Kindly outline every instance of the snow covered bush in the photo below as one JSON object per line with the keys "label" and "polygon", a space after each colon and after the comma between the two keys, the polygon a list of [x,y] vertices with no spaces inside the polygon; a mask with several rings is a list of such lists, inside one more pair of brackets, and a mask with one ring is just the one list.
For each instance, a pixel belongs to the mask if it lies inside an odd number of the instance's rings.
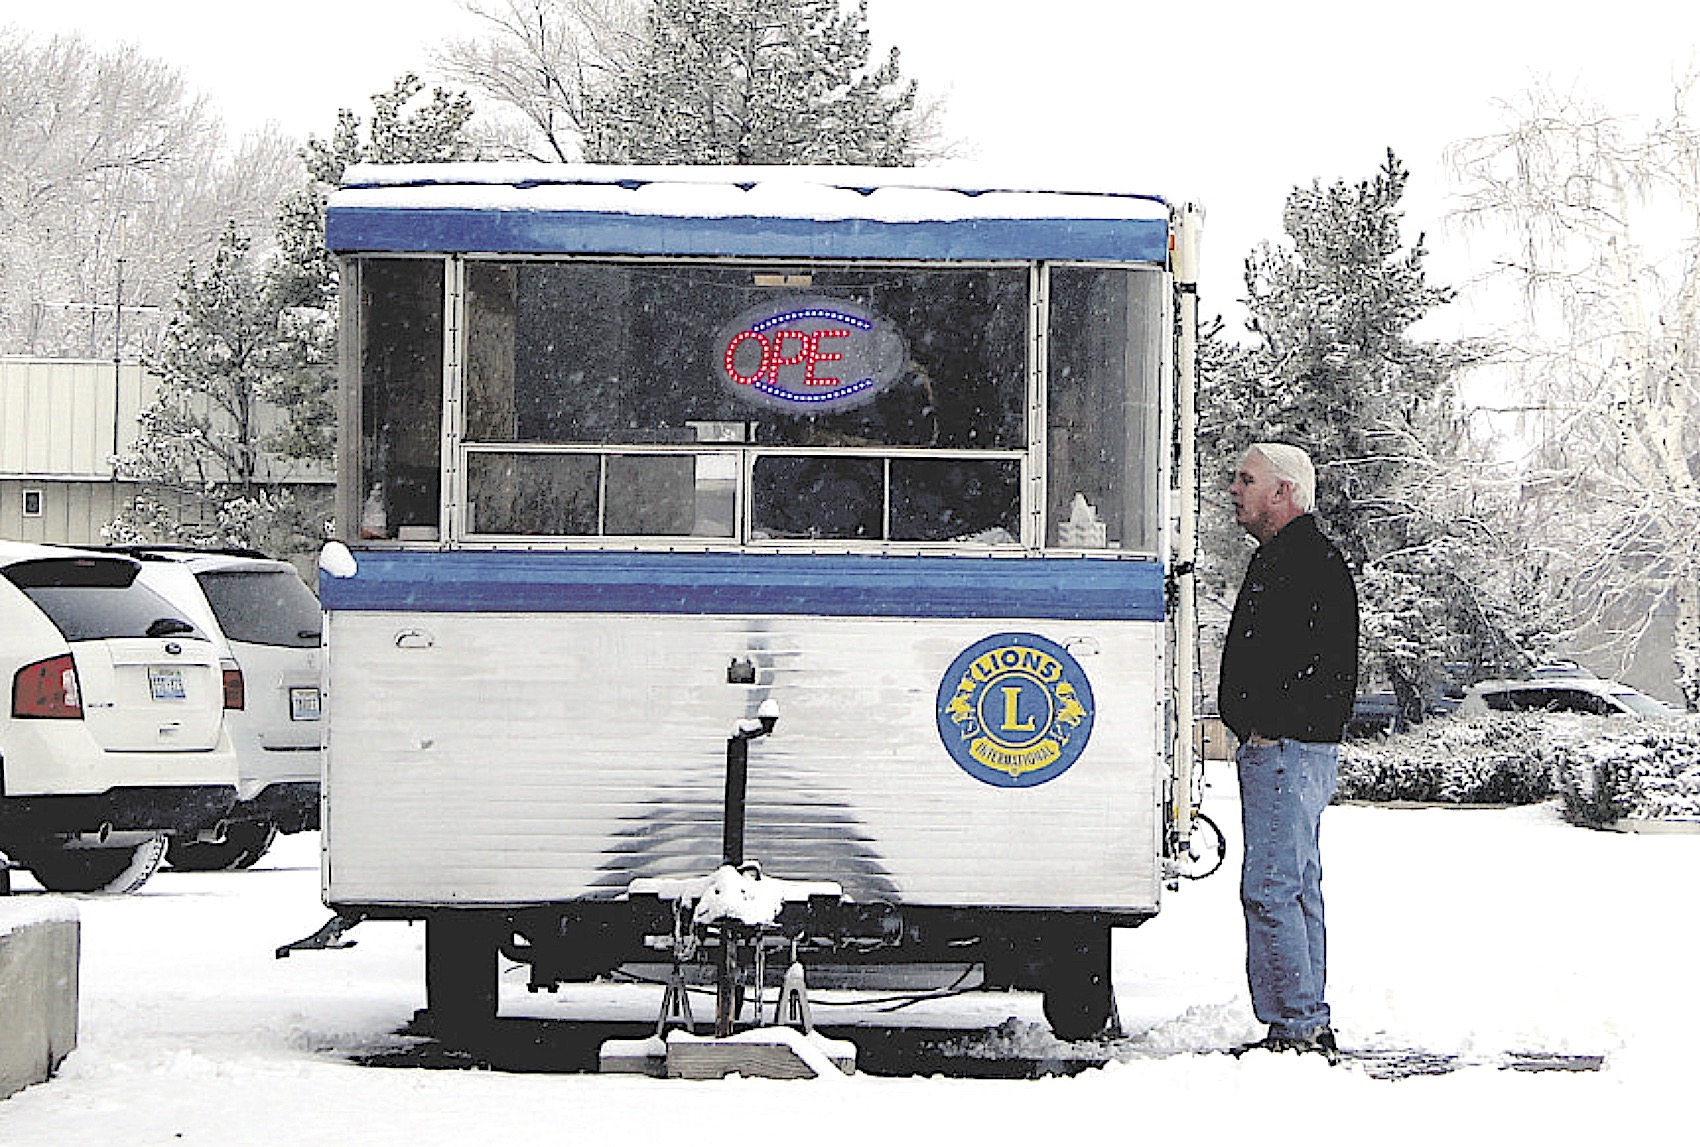
{"label": "snow covered bush", "polygon": [[1634,721],[1570,719],[1582,727],[1555,743],[1556,783],[1564,801],[1567,820],[1592,827],[1602,827],[1623,819],[1700,819],[1700,717],[1680,717],[1667,720]]}
{"label": "snow covered bush", "polygon": [[1642,720],[1545,713],[1492,713],[1433,720],[1411,731],[1380,740],[1350,742],[1342,746],[1336,799],[1380,802],[1415,801],[1466,804],[1525,804],[1560,797],[1570,821],[1599,828],[1625,818],[1668,819],[1700,818],[1700,717]]}
{"label": "snow covered bush", "polygon": [[1459,804],[1528,804],[1547,799],[1554,794],[1552,758],[1542,733],[1540,717],[1524,714],[1493,714],[1469,719],[1455,717],[1432,720],[1405,733],[1373,741],[1353,741],[1342,746],[1336,799],[1380,802],[1413,801]]}

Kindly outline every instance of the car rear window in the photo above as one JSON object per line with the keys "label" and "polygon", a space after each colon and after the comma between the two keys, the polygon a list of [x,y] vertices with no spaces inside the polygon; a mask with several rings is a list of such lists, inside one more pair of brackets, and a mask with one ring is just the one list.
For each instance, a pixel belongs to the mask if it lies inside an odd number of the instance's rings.
{"label": "car rear window", "polygon": [[322,622],[319,604],[312,592],[295,573],[284,570],[270,571],[210,571],[197,574],[198,581],[226,637],[231,641],[297,648],[318,647]]}
{"label": "car rear window", "polygon": [[1517,712],[1546,711],[1609,715],[1620,711],[1604,698],[1587,690],[1567,688],[1517,688],[1501,691],[1483,692],[1483,700],[1490,709]]}
{"label": "car rear window", "polygon": [[100,558],[49,559],[15,563],[3,572],[57,627],[68,642],[128,637],[161,636],[203,637],[199,630],[182,618],[181,612],[154,592],[136,583],[137,567],[133,562]]}

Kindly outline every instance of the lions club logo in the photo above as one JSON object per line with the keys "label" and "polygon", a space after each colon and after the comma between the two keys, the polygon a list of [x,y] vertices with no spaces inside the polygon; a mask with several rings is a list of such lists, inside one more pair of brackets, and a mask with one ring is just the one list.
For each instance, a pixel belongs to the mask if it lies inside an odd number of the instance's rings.
{"label": "lions club logo", "polygon": [[936,722],[946,750],[961,767],[978,780],[1002,787],[1034,787],[1064,773],[1078,758],[1090,736],[1094,712],[1090,684],[1082,668],[1062,646],[1035,634],[1009,633],[991,636],[966,649],[955,659],[939,685]]}

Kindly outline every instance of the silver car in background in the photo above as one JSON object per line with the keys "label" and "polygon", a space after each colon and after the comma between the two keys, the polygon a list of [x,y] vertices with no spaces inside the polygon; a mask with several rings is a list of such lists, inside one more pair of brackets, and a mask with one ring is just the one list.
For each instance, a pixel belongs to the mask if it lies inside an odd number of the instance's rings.
{"label": "silver car in background", "polygon": [[1680,710],[1620,682],[1601,678],[1579,669],[1567,672],[1542,666],[1529,679],[1485,681],[1469,687],[1459,709],[1466,714],[1487,711],[1510,712],[1553,712],[1648,718],[1662,718],[1680,715]]}
{"label": "silver car in background", "polygon": [[264,854],[278,835],[318,828],[321,760],[320,714],[321,616],[318,601],[292,565],[249,550],[203,550],[158,546],[128,546],[122,551],[142,562],[141,581],[175,603],[212,638],[234,674],[224,718],[240,763],[237,805],[214,832],[172,839],[168,859],[171,867],[201,871],[249,867]]}

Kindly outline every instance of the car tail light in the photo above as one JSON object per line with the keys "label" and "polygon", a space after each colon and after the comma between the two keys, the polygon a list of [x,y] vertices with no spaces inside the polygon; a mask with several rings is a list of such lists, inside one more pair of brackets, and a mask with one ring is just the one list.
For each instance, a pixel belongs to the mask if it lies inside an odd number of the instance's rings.
{"label": "car tail light", "polygon": [[14,677],[12,716],[19,718],[78,719],[83,717],[77,675],[72,657],[67,654],[28,665],[19,670]]}
{"label": "car tail light", "polygon": [[233,663],[227,661],[222,668],[223,698],[223,708],[227,710],[243,710],[245,706],[245,683],[241,669]]}

